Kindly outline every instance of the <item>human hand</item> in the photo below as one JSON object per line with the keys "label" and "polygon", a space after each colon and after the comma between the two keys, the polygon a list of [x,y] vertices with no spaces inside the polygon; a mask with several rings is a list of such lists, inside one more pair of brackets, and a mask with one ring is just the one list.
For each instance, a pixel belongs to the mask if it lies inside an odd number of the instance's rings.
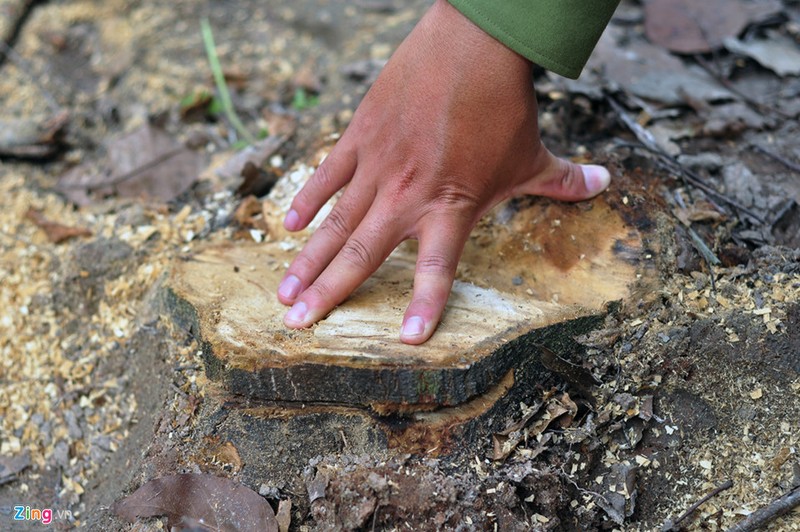
{"label": "human hand", "polygon": [[292,306],[283,320],[289,328],[302,328],[312,325],[345,299],[372,274],[404,239],[419,239],[412,299],[403,318],[400,339],[405,343],[422,344],[434,333],[448,298],[462,250],[473,227],[490,208],[509,197],[528,194],[570,201],[585,200],[607,188],[610,174],[600,166],[580,166],[555,157],[541,143],[537,122],[537,107],[530,62],[489,36],[444,0],[438,0],[399,47],[361,103],[344,135],[296,197],[283,223],[290,232],[304,229],[335,192],[346,187],[336,205],[289,267],[277,291],[280,302]]}

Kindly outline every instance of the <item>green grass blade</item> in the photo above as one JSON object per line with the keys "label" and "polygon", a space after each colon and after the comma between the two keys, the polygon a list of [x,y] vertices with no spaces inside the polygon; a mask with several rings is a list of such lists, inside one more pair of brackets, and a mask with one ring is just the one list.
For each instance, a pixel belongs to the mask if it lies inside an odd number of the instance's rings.
{"label": "green grass blade", "polygon": [[201,29],[204,45],[217,90],[218,90],[224,113],[228,120],[241,137],[251,144],[255,142],[255,139],[245,127],[239,118],[234,109],[232,101],[216,51],[212,30],[209,22],[207,18],[201,19]]}

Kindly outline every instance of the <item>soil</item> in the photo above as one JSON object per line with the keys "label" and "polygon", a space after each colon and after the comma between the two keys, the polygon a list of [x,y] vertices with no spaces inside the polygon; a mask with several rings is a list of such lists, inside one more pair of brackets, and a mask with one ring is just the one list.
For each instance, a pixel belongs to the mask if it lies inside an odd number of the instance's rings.
{"label": "soil", "polygon": [[[160,287],[172,263],[203,245],[267,236],[235,221],[238,182],[208,171],[176,197],[143,201],[111,192],[94,194],[77,207],[58,186],[59,178],[79,164],[102,166],[112,138],[150,123],[194,147],[209,168],[232,156],[237,135],[221,116],[203,109],[192,115],[181,102],[214,89],[200,35],[200,19],[208,16],[230,84],[238,112],[253,131],[274,123],[276,113],[289,113],[297,122],[296,132],[261,169],[275,178],[302,164],[315,165],[317,151],[343,130],[380,67],[421,15],[428,2],[240,1],[89,1],[5,2],[1,29],[17,53],[0,63],[0,120],[27,148],[0,145],[0,472],[0,529],[35,530],[41,523],[12,521],[14,505],[70,511],[53,522],[56,529],[163,530],[166,522],[155,518],[132,524],[119,521],[109,506],[148,480],[173,473],[208,472],[237,479],[265,497],[274,508],[291,499],[291,530],[612,530],[655,530],[727,479],[734,483],[680,523],[689,530],[724,530],[793,487],[800,461],[800,188],[798,172],[765,152],[798,162],[798,77],[779,76],[751,61],[722,54],[720,66],[728,82],[750,99],[659,105],[623,89],[615,94],[642,124],[668,130],[679,162],[751,215],[690,184],[676,166],[642,148],[599,89],[612,87],[601,75],[575,84],[540,71],[536,78],[545,144],[561,155],[598,162],[662,192],[672,230],[657,259],[662,284],[648,303],[611,311],[601,327],[556,354],[591,374],[590,385],[556,368],[548,379],[532,383],[528,404],[511,405],[490,424],[497,431],[523,419],[514,448],[497,461],[492,434],[450,456],[392,454],[363,411],[274,417],[280,406],[234,400],[206,378],[196,338],[164,315]],[[643,42],[642,7],[624,1],[612,26],[629,52]],[[52,221],[92,232],[56,244],[25,215],[31,207]],[[800,17],[795,3],[786,1],[774,22],[760,23],[796,39]],[[574,404],[574,413],[537,430],[541,405]],[[768,530],[800,530],[797,510],[772,523]],[[44,124],[66,110],[67,127],[50,136]],[[288,435],[255,443],[242,435],[260,430]],[[772,109],[753,114],[752,98],[770,94]],[[33,137],[10,122],[36,125]],[[704,246],[720,261],[713,267]]]}

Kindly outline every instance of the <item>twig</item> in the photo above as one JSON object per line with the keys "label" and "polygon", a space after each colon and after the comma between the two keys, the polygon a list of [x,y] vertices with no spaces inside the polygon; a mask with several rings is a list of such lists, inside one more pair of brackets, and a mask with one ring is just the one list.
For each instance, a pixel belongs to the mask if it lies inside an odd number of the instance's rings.
{"label": "twig", "polygon": [[679,523],[685,519],[706,502],[723,491],[730,489],[733,485],[733,480],[728,480],[717,487],[692,505],[682,514],[674,520],[668,519],[661,528],[661,532],[670,532],[676,530]]}
{"label": "twig", "polygon": [[779,115],[781,118],[788,119],[793,117],[776,108],[758,101],[748,96],[735,87],[731,82],[720,74],[700,55],[696,54],[694,57],[695,61],[710,75],[719,83],[732,93],[740,98],[747,104],[755,110],[763,114],[772,113]]}
{"label": "twig", "polygon": [[255,139],[244,126],[235,111],[232,101],[217,54],[210,23],[206,17],[201,20],[201,30],[205,48],[216,86],[219,93],[222,106],[225,114],[227,118],[236,131],[250,144],[254,143]]}
{"label": "twig", "polygon": [[696,233],[692,227],[688,227],[688,231],[695,246],[707,262],[711,265],[719,265],[721,262],[700,236]]}
{"label": "twig", "polygon": [[791,161],[780,155],[770,151],[758,145],[754,145],[753,149],[760,152],[778,162],[782,164],[788,168],[796,172],[800,173],[800,164]]}
{"label": "twig", "polygon": [[751,514],[738,524],[730,528],[727,532],[749,532],[754,531],[783,515],[793,510],[795,507],[800,506],[800,485],[790,490],[785,494],[768,505]]}
{"label": "twig", "polygon": [[687,228],[694,246],[703,258],[709,270],[709,274],[712,293],[716,293],[715,273],[713,267],[714,266],[721,264],[721,262],[718,258],[691,226],[687,227]]}
{"label": "twig", "polygon": [[[761,224],[765,224],[765,219],[751,210],[707,185],[701,177],[692,171],[686,168],[665,152],[657,145],[651,133],[642,127],[611,97],[607,95],[607,99],[625,125],[633,132],[642,147],[658,156],[686,181],[710,195],[722,201],[753,218]],[[629,143],[619,143],[620,146],[629,146]]]}
{"label": "twig", "polygon": [[625,125],[634,135],[645,148],[652,152],[666,157],[671,160],[671,157],[667,154],[659,147],[655,138],[652,133],[643,127],[632,117],[625,110],[613,97],[607,94],[607,99],[617,114]]}

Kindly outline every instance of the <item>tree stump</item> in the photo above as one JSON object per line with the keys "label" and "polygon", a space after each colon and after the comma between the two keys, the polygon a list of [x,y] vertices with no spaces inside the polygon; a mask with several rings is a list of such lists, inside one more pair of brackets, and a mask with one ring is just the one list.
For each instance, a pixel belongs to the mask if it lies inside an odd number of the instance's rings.
{"label": "tree stump", "polygon": [[[231,394],[269,402],[366,407],[378,413],[419,412],[466,405],[484,394],[513,386],[512,370],[538,354],[538,339],[544,332],[572,336],[571,319],[601,314],[610,301],[636,302],[654,291],[658,275],[653,261],[658,251],[653,194],[624,177],[615,180],[610,191],[591,201],[569,204],[538,198],[514,199],[497,207],[481,221],[467,244],[443,319],[432,339],[422,346],[407,346],[398,341],[399,327],[411,293],[416,251],[414,242],[405,242],[359,290],[312,329],[288,330],[281,321],[286,309],[276,298],[276,289],[284,271],[311,231],[295,236],[283,230],[281,222],[294,195],[314,170],[302,165],[279,181],[262,205],[269,236],[264,244],[233,242],[209,246],[176,262],[168,282],[167,298],[174,319],[201,339],[208,376]],[[313,230],[330,210],[330,203],[310,226]]]}

